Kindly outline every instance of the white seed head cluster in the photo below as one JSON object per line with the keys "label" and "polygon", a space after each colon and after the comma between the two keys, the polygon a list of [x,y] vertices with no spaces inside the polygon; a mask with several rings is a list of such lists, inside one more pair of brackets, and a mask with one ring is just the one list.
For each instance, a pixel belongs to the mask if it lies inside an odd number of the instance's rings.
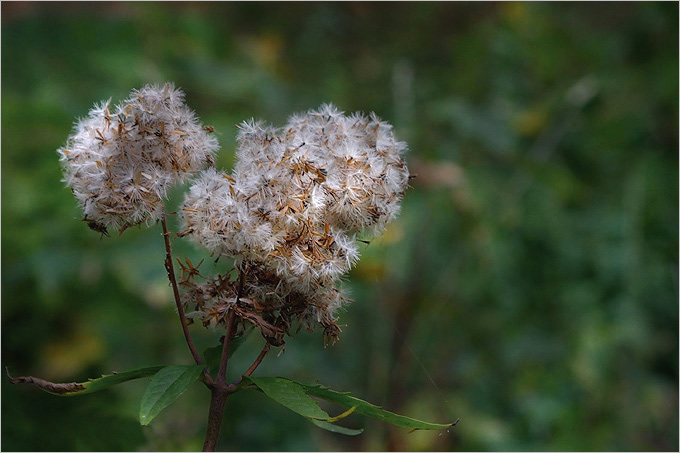
{"label": "white seed head cluster", "polygon": [[[239,125],[237,161],[232,175],[211,169],[204,171],[192,186],[182,209],[184,228],[203,245],[216,254],[235,258],[240,268],[250,268],[243,297],[270,309],[295,306],[300,318],[309,325],[319,323],[327,327],[334,324],[336,311],[345,301],[335,284],[356,262],[359,256],[356,240],[358,234],[373,235],[380,233],[397,214],[410,175],[401,155],[407,148],[406,143],[395,140],[391,126],[373,115],[367,116],[358,113],[346,116],[332,105],[323,105],[317,110],[290,117],[285,127],[278,129],[253,121]],[[225,291],[223,302],[235,300],[234,290]]]}
{"label": "white seed head cluster", "polygon": [[131,93],[129,98],[114,107],[107,101],[95,106],[87,117],[78,121],[65,147],[58,150],[65,175],[65,181],[72,190],[88,221],[105,232],[107,227],[120,229],[158,219],[163,209],[163,200],[171,186],[186,179],[213,162],[213,157],[219,147],[216,139],[203,128],[194,112],[185,105],[183,91],[168,83],[162,86],[148,85]]}

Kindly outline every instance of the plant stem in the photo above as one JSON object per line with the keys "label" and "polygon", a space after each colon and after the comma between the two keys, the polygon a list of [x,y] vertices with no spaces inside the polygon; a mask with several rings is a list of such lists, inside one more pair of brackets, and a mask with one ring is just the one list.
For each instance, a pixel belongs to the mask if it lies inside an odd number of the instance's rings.
{"label": "plant stem", "polygon": [[250,376],[260,364],[264,357],[269,351],[271,346],[269,342],[267,342],[263,348],[259,355],[255,361],[248,370],[242,375],[246,376]]}
{"label": "plant stem", "polygon": [[184,312],[174,270],[172,258],[172,253],[165,214],[161,215],[161,221],[166,252],[165,266],[173,291],[175,301],[186,341],[197,365],[201,365],[202,363],[200,356],[195,347],[189,331],[188,326]]}
{"label": "plant stem", "polygon": [[228,358],[229,347],[233,333],[233,328],[235,324],[235,318],[233,310],[229,315],[227,322],[227,328],[224,340],[222,356],[219,373],[215,381],[209,386],[211,393],[211,401],[209,411],[208,423],[204,442],[203,451],[210,452],[215,451],[227,398],[229,394],[229,390],[226,384],[226,373]]}
{"label": "plant stem", "polygon": [[225,337],[223,347],[219,371],[216,381],[216,384],[219,386],[226,384],[226,373],[229,355],[229,351],[230,343],[234,335],[234,329],[236,321],[236,318],[233,311],[230,311],[227,321],[226,320],[227,325]]}
{"label": "plant stem", "polygon": [[[227,398],[230,393],[231,387],[226,384],[226,374],[228,362],[230,344],[236,332],[236,319],[235,312],[231,310],[226,321],[226,331],[224,340],[219,372],[215,381],[209,385],[211,392],[211,399],[208,422],[204,444],[203,451],[215,451],[216,447]],[[238,303],[242,294],[245,283],[246,274],[245,270],[238,270],[240,271],[236,302]]]}
{"label": "plant stem", "polygon": [[260,364],[265,356],[271,349],[271,343],[267,342],[256,359],[253,363],[244,374],[231,384],[226,387],[231,391],[235,391],[234,390],[242,381],[242,376],[250,376]]}
{"label": "plant stem", "polygon": [[204,452],[214,452],[216,447],[227,398],[229,394],[226,388],[222,388],[218,385],[213,384],[211,387],[211,401],[209,411],[208,424],[203,449]]}

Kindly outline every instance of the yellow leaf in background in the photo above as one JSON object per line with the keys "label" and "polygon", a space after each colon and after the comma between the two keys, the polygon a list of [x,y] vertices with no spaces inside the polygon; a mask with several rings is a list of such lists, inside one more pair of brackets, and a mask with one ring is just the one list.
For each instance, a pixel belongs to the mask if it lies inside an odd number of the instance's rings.
{"label": "yellow leaf in background", "polygon": [[385,276],[385,267],[384,262],[376,260],[364,259],[359,261],[355,270],[353,274],[367,281],[371,281],[380,280]]}
{"label": "yellow leaf in background", "polygon": [[281,37],[272,33],[264,33],[256,36],[250,36],[245,38],[242,45],[244,52],[248,54],[260,67],[272,71],[274,70],[282,52],[283,45]]}
{"label": "yellow leaf in background", "polygon": [[104,348],[100,336],[80,325],[75,331],[62,338],[48,343],[42,350],[42,356],[40,360],[40,374],[45,376],[52,380],[67,379],[72,379],[87,367],[101,358],[104,352]]}
{"label": "yellow leaf in background", "polygon": [[539,108],[535,109],[531,109],[523,112],[514,117],[513,122],[514,127],[521,135],[529,137],[536,137],[545,127],[547,122],[548,116],[546,112],[542,109]]}

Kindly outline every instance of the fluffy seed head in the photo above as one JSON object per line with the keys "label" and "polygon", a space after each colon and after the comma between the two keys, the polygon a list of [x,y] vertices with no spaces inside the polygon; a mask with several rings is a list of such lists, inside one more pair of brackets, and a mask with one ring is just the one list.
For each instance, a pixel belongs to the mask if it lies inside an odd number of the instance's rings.
{"label": "fluffy seed head", "polygon": [[116,106],[111,106],[110,100],[97,105],[90,111],[88,116],[78,121],[64,148],[58,149],[67,185],[71,188],[87,219],[104,227],[121,228],[157,219],[162,211],[163,201],[171,185],[182,181],[213,162],[213,157],[219,147],[216,139],[203,129],[196,115],[184,104],[184,93],[169,82],[162,86],[148,85],[131,93],[130,97]]}
{"label": "fluffy seed head", "polygon": [[[256,300],[265,307],[298,307],[293,311],[307,326],[318,323],[331,330],[336,329],[334,312],[346,301],[335,285],[359,258],[356,236],[360,233],[370,235],[379,234],[398,213],[401,199],[408,184],[409,173],[401,156],[407,148],[406,143],[395,140],[391,126],[374,115],[355,114],[346,116],[332,105],[322,105],[319,109],[290,117],[285,127],[277,129],[255,121],[244,122],[239,127],[237,161],[232,175],[209,169],[203,172],[191,188],[182,210],[185,228],[195,239],[214,253],[235,258],[242,270],[249,266],[246,299]],[[234,293],[226,297],[234,300]]]}

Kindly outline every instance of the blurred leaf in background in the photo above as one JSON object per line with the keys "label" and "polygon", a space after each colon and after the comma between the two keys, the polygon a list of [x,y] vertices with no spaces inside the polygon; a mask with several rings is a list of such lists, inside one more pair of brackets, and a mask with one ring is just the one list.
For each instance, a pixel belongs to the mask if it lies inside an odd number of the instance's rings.
{"label": "blurred leaf in background", "polygon": [[[462,419],[449,433],[408,432],[349,415],[346,426],[366,430],[352,439],[323,431],[252,391],[230,398],[218,449],[240,450],[678,450],[678,3],[85,3],[2,2],[2,364],[12,372],[70,382],[146,365],[191,363],[166,283],[160,227],[127,230],[120,238],[103,238],[86,228],[72,196],[62,183],[56,149],[64,144],[75,118],[84,116],[95,101],[123,99],[132,88],[171,80],[186,91],[188,104],[217,131],[222,148],[217,166],[231,168],[237,123],[255,116],[280,125],[290,114],[333,102],[345,111],[373,111],[394,125],[397,136],[411,145],[406,159],[415,178],[396,222],[380,237],[361,247],[362,259],[345,283],[355,301],[341,316],[341,341],[323,349],[321,335],[301,333],[288,341],[285,354],[268,356],[256,373],[319,382],[405,415],[434,421]],[[4,450],[200,450],[210,401],[207,390],[194,386],[146,428],[135,421],[146,382],[134,382],[96,394],[64,400],[2,380],[2,441]],[[263,342],[252,335],[233,357],[233,371],[246,369]],[[220,334],[193,326],[200,351],[216,345]],[[173,250],[197,263],[206,254],[179,239]],[[183,187],[171,194],[171,207],[182,201]]]}

